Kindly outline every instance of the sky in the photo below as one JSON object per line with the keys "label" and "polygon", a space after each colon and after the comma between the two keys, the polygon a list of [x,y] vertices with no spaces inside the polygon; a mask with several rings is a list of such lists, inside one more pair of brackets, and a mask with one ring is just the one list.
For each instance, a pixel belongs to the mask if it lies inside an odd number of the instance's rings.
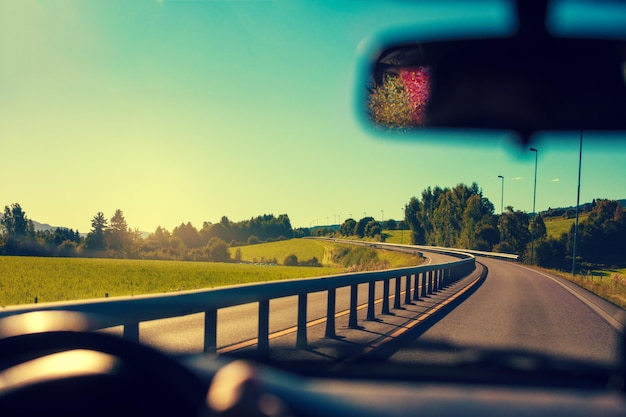
{"label": "sky", "polygon": [[[233,1],[197,0],[111,0],[95,2],[60,0],[0,0],[0,207],[18,202],[32,220],[89,232],[91,218],[100,211],[110,218],[117,208],[122,210],[130,227],[151,233],[158,225],[170,230],[185,221],[201,228],[203,221],[218,222],[223,215],[236,222],[263,214],[288,214],[294,228],[338,223],[349,217],[402,218],[404,205],[428,186],[452,187],[457,184],[477,182],[499,213],[500,203],[525,211],[532,211],[535,153],[513,143],[505,133],[482,133],[471,135],[426,132],[393,136],[381,135],[364,123],[357,100],[365,81],[365,65],[378,43],[411,33],[428,36],[453,22],[454,30],[508,31],[512,26],[509,8],[494,0],[486,12],[459,2],[458,9],[446,9],[426,3],[400,1],[393,3],[337,1],[261,0]],[[537,210],[576,204],[579,133],[571,133],[554,142],[544,136],[533,144],[539,149],[536,202]],[[608,142],[585,133],[581,182],[581,203],[596,198],[626,199],[626,140]]]}

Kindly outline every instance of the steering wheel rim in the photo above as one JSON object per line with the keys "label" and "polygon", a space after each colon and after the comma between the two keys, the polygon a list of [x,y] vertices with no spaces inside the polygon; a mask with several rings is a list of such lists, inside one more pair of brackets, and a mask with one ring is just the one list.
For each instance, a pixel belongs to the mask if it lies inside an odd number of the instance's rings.
{"label": "steering wheel rim", "polygon": [[[181,408],[175,411],[177,415],[198,415],[206,406],[206,394],[208,390],[208,384],[176,361],[153,348],[126,340],[117,336],[102,333],[75,331],[53,331],[37,333],[25,334],[0,339],[0,373],[9,368],[18,364],[54,353],[80,349],[102,353],[116,357],[134,373],[138,378],[167,390],[169,395],[174,397],[177,405]],[[3,398],[0,394],[0,405]]]}

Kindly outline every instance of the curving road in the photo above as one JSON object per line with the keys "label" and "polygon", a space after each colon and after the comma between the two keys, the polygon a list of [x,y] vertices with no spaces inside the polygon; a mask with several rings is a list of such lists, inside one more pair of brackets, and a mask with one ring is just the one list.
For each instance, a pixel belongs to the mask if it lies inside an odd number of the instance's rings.
{"label": "curving road", "polygon": [[620,332],[626,323],[623,310],[566,281],[514,263],[483,258],[478,261],[488,268],[486,280],[471,296],[410,344],[392,356],[391,360],[410,361],[418,359],[420,347],[428,343],[448,342],[452,344],[470,348],[481,347],[532,351],[558,357],[595,361],[607,364],[618,361]]}
{"label": "curving road", "polygon": [[[203,346],[204,313],[180,317],[140,323],[140,340],[144,343],[151,345],[170,353],[195,353],[202,352]],[[254,303],[218,310],[217,352],[224,353],[237,344],[247,341],[253,343],[257,335],[258,317],[258,304]],[[294,328],[297,321],[297,297],[287,297],[270,301],[270,334]],[[310,294],[308,298],[307,318],[310,323],[326,316],[327,293],[323,292]],[[348,310],[350,297],[349,287],[337,289],[336,308],[337,312]],[[427,257],[426,264],[444,263],[459,259],[452,256],[434,253],[424,253]],[[362,284],[359,288],[358,305],[365,304],[367,300],[367,284]],[[382,283],[376,286],[376,298],[382,297]],[[120,334],[122,329],[118,327],[108,331]]]}

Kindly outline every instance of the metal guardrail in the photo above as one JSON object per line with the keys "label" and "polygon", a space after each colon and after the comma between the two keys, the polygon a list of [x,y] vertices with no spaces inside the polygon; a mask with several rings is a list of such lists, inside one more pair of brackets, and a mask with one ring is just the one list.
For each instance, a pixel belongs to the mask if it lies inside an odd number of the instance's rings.
{"label": "metal guardrail", "polygon": [[298,295],[296,348],[307,347],[307,296],[311,293],[327,291],[327,307],[325,336],[335,337],[336,289],[350,286],[349,327],[357,327],[357,307],[358,285],[368,284],[367,320],[375,319],[375,286],[378,281],[383,281],[383,294],[381,314],[388,314],[390,310],[390,283],[394,283],[394,308],[400,308],[402,287],[405,287],[405,303],[425,297],[466,276],[475,269],[475,258],[471,255],[448,251],[447,253],[464,259],[443,264],[420,266],[380,271],[356,273],[223,287],[214,289],[190,291],[176,293],[62,302],[9,307],[0,309],[0,318],[37,311],[64,311],[79,312],[99,319],[94,330],[123,325],[123,337],[139,342],[139,322],[183,316],[198,313],[205,313],[204,336],[204,352],[217,352],[217,311],[223,308],[257,302],[259,306],[258,321],[258,350],[261,355],[269,350],[269,300]]}

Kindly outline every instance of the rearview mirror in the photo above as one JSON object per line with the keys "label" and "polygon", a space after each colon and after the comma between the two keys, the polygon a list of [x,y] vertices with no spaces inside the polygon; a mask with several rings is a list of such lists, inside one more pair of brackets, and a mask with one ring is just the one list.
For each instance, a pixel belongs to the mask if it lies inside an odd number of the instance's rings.
{"label": "rearview mirror", "polygon": [[534,17],[532,29],[525,29],[523,15],[520,13],[520,29],[515,36],[504,38],[411,42],[387,46],[372,59],[365,110],[370,120],[379,128],[404,130],[428,127],[513,130],[518,132],[524,142],[536,131],[591,130],[626,130],[626,42],[620,40],[559,38],[551,36]]}

